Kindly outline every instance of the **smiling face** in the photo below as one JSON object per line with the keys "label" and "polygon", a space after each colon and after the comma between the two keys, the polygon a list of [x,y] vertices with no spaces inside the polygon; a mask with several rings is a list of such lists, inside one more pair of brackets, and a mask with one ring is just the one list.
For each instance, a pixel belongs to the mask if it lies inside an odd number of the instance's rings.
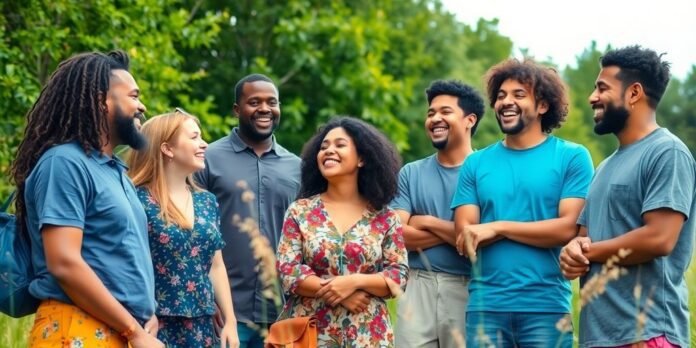
{"label": "smiling face", "polygon": [[271,83],[264,81],[245,82],[242,91],[241,98],[234,106],[234,110],[239,119],[239,127],[241,135],[247,140],[254,142],[260,142],[265,140],[271,136],[279,124],[280,116],[280,106],[278,92],[275,86]]}
{"label": "smiling face", "polygon": [[172,142],[163,144],[162,149],[163,155],[172,160],[167,162],[170,165],[176,166],[188,175],[205,168],[205,152],[208,145],[202,138],[200,129],[195,119],[189,118],[182,123]]}
{"label": "smiling face", "polygon": [[527,86],[516,80],[508,79],[503,82],[499,88],[494,106],[499,126],[502,132],[509,135],[515,135],[520,133],[525,129],[536,123],[540,124],[540,115],[546,112],[548,108],[544,102],[537,103],[532,90]]}
{"label": "smiling face", "polygon": [[124,144],[136,149],[142,149],[146,144],[146,140],[140,132],[140,123],[144,116],[146,109],[140,100],[140,91],[133,77],[127,70],[112,70],[110,85],[106,102],[110,122],[112,142],[116,145]]}
{"label": "smiling face", "polygon": [[589,98],[589,101],[594,112],[595,132],[600,135],[611,133],[617,134],[624,129],[630,113],[624,100],[625,90],[623,86],[622,81],[617,78],[620,68],[615,66],[609,66],[601,69],[595,84],[595,88]]}
{"label": "smiling face", "polygon": [[[447,95],[440,95],[432,99],[425,121],[425,129],[432,142],[433,146],[439,150],[446,148],[448,144],[452,144],[456,145],[461,143],[462,137],[466,136],[467,130],[475,123],[475,118],[465,117],[465,113],[458,104],[458,97]],[[470,123],[469,127],[466,126]]]}
{"label": "smiling face", "polygon": [[362,161],[359,157],[354,141],[342,127],[338,127],[329,131],[324,138],[317,154],[317,163],[322,176],[328,180],[335,177],[350,175],[357,175],[359,169],[362,165]]}

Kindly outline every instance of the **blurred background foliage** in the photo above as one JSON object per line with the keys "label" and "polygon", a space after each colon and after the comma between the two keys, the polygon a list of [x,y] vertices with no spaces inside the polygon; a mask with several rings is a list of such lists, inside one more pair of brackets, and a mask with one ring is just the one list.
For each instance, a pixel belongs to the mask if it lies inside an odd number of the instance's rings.
{"label": "blurred background foliage", "polygon": [[[180,106],[201,118],[206,139],[212,141],[228,133],[237,121],[230,115],[234,101],[233,87],[238,79],[252,72],[266,73],[278,83],[282,104],[282,121],[276,137],[284,146],[297,153],[315,129],[333,115],[352,115],[373,123],[386,133],[399,149],[406,163],[434,152],[422,128],[426,105],[424,90],[434,78],[459,79],[482,90],[485,71],[497,62],[520,53],[513,51],[514,43],[497,31],[497,20],[479,20],[475,27],[461,23],[436,0],[356,0],[352,1],[292,0],[281,2],[266,0],[227,1],[223,0],[64,0],[48,1],[28,0],[0,2],[0,108],[3,112],[0,128],[0,172],[6,174],[23,133],[24,118],[45,82],[60,61],[82,51],[124,49],[131,54],[133,74],[141,87],[149,115],[159,114]],[[555,134],[588,146],[597,164],[616,148],[613,136],[597,137],[592,132],[592,115],[587,99],[598,71],[598,58],[606,48],[590,43],[584,52],[578,52],[576,65],[557,68],[569,86],[571,101],[569,120]],[[659,122],[680,136],[692,150],[696,150],[696,71],[696,67],[683,79],[673,78],[659,110]],[[496,122],[488,109],[474,140],[474,147],[481,148],[501,138]],[[6,175],[0,181],[0,197],[5,197],[11,188]]]}

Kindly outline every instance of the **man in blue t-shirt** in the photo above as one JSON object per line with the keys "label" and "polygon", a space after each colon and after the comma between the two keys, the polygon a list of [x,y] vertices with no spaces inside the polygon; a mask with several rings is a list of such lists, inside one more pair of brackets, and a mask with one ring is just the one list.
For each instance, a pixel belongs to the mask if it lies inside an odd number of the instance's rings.
{"label": "man in blue t-shirt", "polygon": [[590,187],[586,205],[578,221],[580,235],[563,248],[560,259],[564,275],[571,280],[583,275],[581,285],[586,295],[598,293],[590,281],[602,272],[602,265],[615,255],[621,255],[618,265],[624,269],[617,278],[607,282],[597,297],[590,300],[581,309],[579,339],[581,347],[690,347],[689,302],[685,274],[693,255],[696,205],[696,164],[689,150],[681,140],[657,124],[655,111],[669,81],[669,66],[655,51],[633,46],[607,52],[601,59],[601,69],[589,101],[595,113],[595,134],[613,133],[619,140],[619,148],[599,166]]}
{"label": "man in blue t-shirt", "polygon": [[565,141],[548,134],[565,120],[568,103],[566,88],[555,71],[528,60],[523,62],[511,59],[494,66],[487,74],[487,89],[490,105],[494,110],[500,128],[505,135],[504,139],[469,156],[462,168],[452,206],[455,211],[456,246],[459,253],[468,255],[473,263],[472,278],[469,287],[470,298],[466,316],[467,346],[572,347],[572,333],[559,331],[555,325],[570,312],[571,289],[558,268],[558,257],[561,247],[576,236],[576,220],[583,206],[593,169],[589,153],[583,146]]}
{"label": "man in blue t-shirt", "polygon": [[139,130],[139,121],[144,118],[145,106],[141,103],[138,85],[129,71],[129,59],[125,52],[115,51],[105,54],[96,52],[79,54],[61,62],[46,84],[27,116],[25,136],[20,144],[12,170],[14,182],[18,185],[17,211],[26,223],[26,230],[31,240],[34,275],[28,291],[40,301],[29,346],[49,346],[94,347],[102,342],[105,346],[164,347],[156,338],[158,324],[155,315],[154,273],[147,235],[147,218],[131,181],[126,174],[126,165],[114,154],[115,146],[127,145],[137,149],[147,145]]}
{"label": "man in blue t-shirt", "polygon": [[458,254],[454,246],[456,237],[449,204],[453,196],[459,169],[466,159],[472,152],[471,137],[483,115],[484,105],[482,97],[472,87],[456,81],[436,81],[425,91],[429,106],[425,120],[425,129],[438,153],[404,166],[400,172],[397,196],[391,205],[400,216],[403,225],[404,237],[409,254],[410,274],[406,292],[399,304],[395,338],[397,347],[458,347],[456,333],[465,334],[464,318],[468,300],[467,285],[470,275],[470,263],[466,258]]}

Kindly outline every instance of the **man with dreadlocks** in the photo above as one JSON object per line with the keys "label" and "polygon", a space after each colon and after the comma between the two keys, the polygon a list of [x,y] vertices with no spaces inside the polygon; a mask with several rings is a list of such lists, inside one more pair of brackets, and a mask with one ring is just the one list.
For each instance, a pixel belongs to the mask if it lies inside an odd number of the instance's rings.
{"label": "man with dreadlocks", "polygon": [[156,338],[157,321],[155,315],[154,278],[148,243],[146,216],[132,183],[125,172],[125,164],[113,153],[117,145],[128,145],[136,150],[146,144],[139,132],[137,120],[142,118],[146,108],[139,99],[139,88],[129,71],[129,58],[124,52],[115,51],[105,54],[96,52],[79,54],[63,61],[49,79],[27,116],[27,126],[12,169],[12,178],[18,189],[17,210],[31,239],[32,259],[36,276],[29,289],[33,296],[41,300],[29,341],[29,347],[69,346],[74,347],[164,347]]}

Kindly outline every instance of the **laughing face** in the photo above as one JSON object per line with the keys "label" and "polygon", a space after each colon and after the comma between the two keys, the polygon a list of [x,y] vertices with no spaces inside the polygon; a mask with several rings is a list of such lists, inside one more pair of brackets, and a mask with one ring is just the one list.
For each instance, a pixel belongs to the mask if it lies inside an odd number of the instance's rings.
{"label": "laughing face", "polygon": [[353,140],[342,127],[338,127],[329,131],[324,138],[317,156],[318,167],[322,175],[328,180],[334,177],[350,175],[357,175],[358,170],[362,163]]}
{"label": "laughing face", "polygon": [[595,133],[601,135],[611,133],[617,134],[624,129],[629,116],[629,112],[623,99],[625,90],[621,81],[617,78],[620,68],[615,66],[611,66],[602,68],[595,83],[595,88],[589,98],[589,101],[594,112],[594,119],[595,125],[594,129]]}
{"label": "laughing face", "polygon": [[467,128],[466,123],[472,121],[465,117],[465,112],[458,106],[458,97],[447,95],[440,95],[432,99],[425,122],[425,128],[427,133],[431,140],[434,147],[439,150],[446,148],[448,144],[459,144]]}
{"label": "laughing face", "polygon": [[176,165],[184,171],[188,173],[192,173],[205,168],[205,152],[207,148],[207,144],[202,138],[201,131],[197,123],[194,119],[188,119],[182,123],[172,144],[168,144],[165,155],[171,159],[171,165]]}
{"label": "laughing face", "polygon": [[503,82],[500,86],[494,106],[497,121],[502,132],[509,135],[515,135],[520,133],[530,125],[536,122],[540,122],[540,115],[544,113],[548,110],[546,103],[536,101],[532,89],[516,80],[508,79]]}
{"label": "laughing face", "polygon": [[234,106],[234,110],[239,119],[239,126],[241,135],[251,141],[258,142],[265,140],[271,136],[279,123],[281,113],[278,92],[275,86],[271,83],[264,81],[245,82],[241,98]]}

